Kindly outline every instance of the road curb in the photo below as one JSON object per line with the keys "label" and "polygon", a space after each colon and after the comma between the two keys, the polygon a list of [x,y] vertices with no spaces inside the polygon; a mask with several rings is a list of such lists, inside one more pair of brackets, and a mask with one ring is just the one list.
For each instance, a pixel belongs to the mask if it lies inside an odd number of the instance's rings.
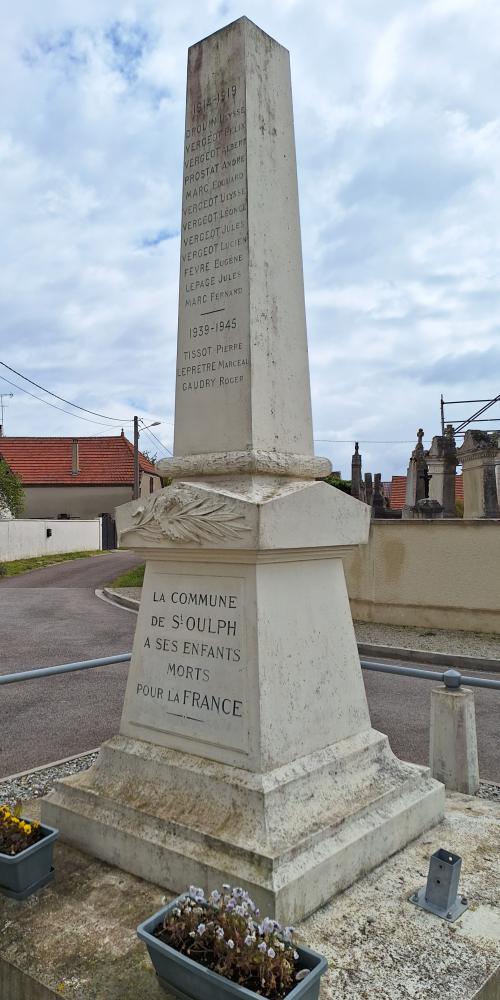
{"label": "road curb", "polygon": [[464,655],[447,654],[429,650],[419,650],[402,647],[401,648],[376,644],[358,643],[359,656],[377,659],[386,659],[411,662],[426,665],[436,665],[445,668],[451,668],[492,673],[500,673],[500,659],[486,659]]}
{"label": "road curb", "polygon": [[132,598],[127,597],[116,592],[104,586],[103,588],[95,591],[97,597],[103,597],[116,605],[126,608],[138,613],[140,602]]}

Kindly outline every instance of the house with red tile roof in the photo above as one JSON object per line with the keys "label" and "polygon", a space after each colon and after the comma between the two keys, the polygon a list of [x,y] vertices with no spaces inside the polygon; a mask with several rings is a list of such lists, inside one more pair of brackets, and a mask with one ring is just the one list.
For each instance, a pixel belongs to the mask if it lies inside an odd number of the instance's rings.
{"label": "house with red tile roof", "polygon": [[[134,448],[122,431],[120,435],[102,437],[0,437],[0,455],[21,479],[25,492],[25,507],[23,516],[29,518],[91,518],[106,514],[113,516],[116,507],[133,499],[134,469]],[[161,479],[157,468],[139,452],[139,472],[140,496],[161,490]]]}
{"label": "house with red tile roof", "polygon": [[[406,492],[406,475],[393,475],[390,487],[390,507],[394,510],[402,510],[405,504]],[[463,502],[464,495],[463,490],[463,475],[457,475],[455,485],[455,499]]]}

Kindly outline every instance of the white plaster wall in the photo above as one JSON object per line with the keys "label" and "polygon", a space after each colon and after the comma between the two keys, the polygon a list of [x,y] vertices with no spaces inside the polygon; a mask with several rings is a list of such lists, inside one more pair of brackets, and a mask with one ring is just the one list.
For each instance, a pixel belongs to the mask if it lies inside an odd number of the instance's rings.
{"label": "white plaster wall", "polygon": [[[66,521],[45,519],[41,520],[14,519],[7,521],[0,521],[0,562],[65,552],[88,551],[101,549],[101,524],[99,519]],[[47,528],[52,531],[51,537],[47,537]]]}
{"label": "white plaster wall", "polygon": [[500,634],[500,520],[438,520],[432,521],[371,521],[369,544],[360,546],[343,559],[353,618],[382,623],[473,630]]}
{"label": "white plaster wall", "polygon": [[132,487],[108,486],[97,487],[77,485],[73,486],[25,486],[25,499],[24,516],[28,518],[55,518],[63,514],[73,518],[95,518],[104,513],[108,513],[113,516],[116,507],[132,500]]}
{"label": "white plaster wall", "polygon": [[[75,484],[70,486],[25,486],[25,497],[24,516],[30,518],[55,518],[63,514],[73,518],[95,518],[106,512],[115,517],[115,508],[132,500],[133,492],[132,486],[88,486]],[[153,479],[153,492],[158,492],[161,488],[161,477],[142,472],[140,487],[140,497],[147,497],[150,493],[150,479]]]}

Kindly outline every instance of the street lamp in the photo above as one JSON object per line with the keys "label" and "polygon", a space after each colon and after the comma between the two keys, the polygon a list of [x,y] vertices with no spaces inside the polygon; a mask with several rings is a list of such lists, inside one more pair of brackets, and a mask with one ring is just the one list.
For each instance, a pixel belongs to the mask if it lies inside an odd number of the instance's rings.
{"label": "street lamp", "polygon": [[141,430],[145,430],[151,427],[160,425],[161,421],[156,421],[144,427],[139,428],[139,417],[134,415],[134,474],[133,499],[139,499],[139,435]]}

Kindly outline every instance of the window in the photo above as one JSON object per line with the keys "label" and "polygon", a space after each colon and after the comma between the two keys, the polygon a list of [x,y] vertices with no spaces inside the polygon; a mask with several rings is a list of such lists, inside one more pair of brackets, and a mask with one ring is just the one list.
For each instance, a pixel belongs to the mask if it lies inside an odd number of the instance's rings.
{"label": "window", "polygon": [[150,477],[149,482],[149,492],[152,493],[153,493],[154,489],[154,478],[152,477]]}

